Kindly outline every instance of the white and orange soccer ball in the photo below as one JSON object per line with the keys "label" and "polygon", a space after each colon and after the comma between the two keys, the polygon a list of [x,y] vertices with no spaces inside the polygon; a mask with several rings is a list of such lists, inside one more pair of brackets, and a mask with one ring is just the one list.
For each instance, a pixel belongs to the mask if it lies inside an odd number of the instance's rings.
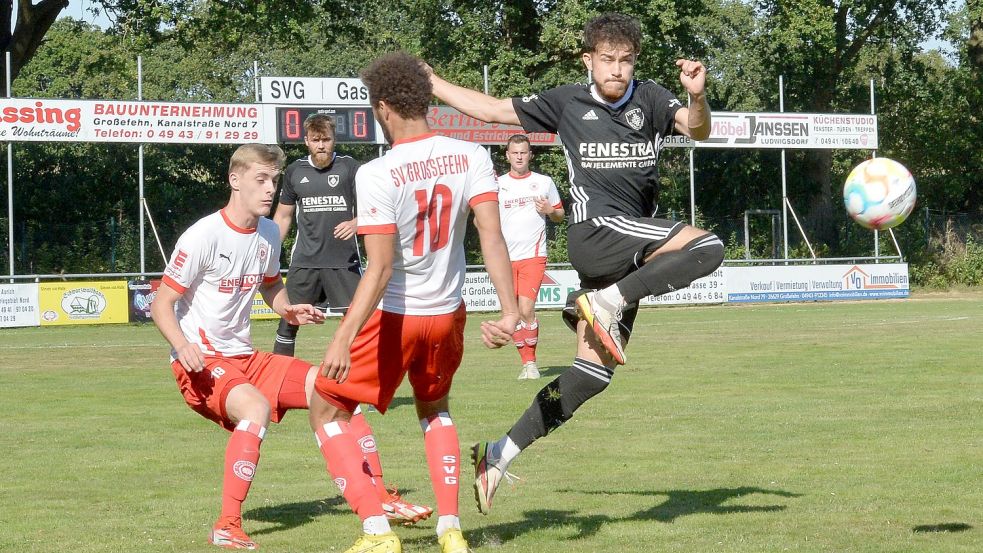
{"label": "white and orange soccer ball", "polygon": [[903,222],[913,210],[916,199],[916,185],[913,176],[903,165],[890,159],[881,157],[864,161],[852,170],[845,183],[843,191],[844,204],[849,215],[860,225],[873,230],[882,230],[892,228]]}

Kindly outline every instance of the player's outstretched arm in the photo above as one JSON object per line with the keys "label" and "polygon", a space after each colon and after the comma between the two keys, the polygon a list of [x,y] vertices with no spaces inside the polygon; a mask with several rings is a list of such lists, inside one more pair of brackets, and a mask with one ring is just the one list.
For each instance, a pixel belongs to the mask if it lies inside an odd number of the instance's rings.
{"label": "player's outstretched arm", "polygon": [[680,81],[688,92],[690,101],[688,108],[679,109],[675,116],[675,127],[678,132],[695,140],[704,140],[709,137],[711,130],[711,112],[705,96],[705,84],[706,70],[702,63],[694,60],[678,59],[675,64],[680,68]]}
{"label": "player's outstretched arm", "polygon": [[490,123],[498,123],[516,125],[520,124],[519,118],[514,109],[511,98],[496,98],[481,92],[459,86],[449,82],[436,75],[431,68],[427,66],[431,76],[431,82],[433,86],[433,94],[438,98],[452,107],[474,118]]}
{"label": "player's outstretched arm", "polygon": [[505,240],[501,232],[499,209],[497,201],[485,201],[472,206],[475,217],[475,224],[478,230],[481,248],[487,271],[496,290],[501,308],[501,318],[497,321],[484,321],[481,326],[483,343],[490,348],[499,348],[509,343],[519,320],[518,308],[513,286],[511,265]]}
{"label": "player's outstretched arm", "polygon": [[350,348],[358,333],[375,310],[382,298],[393,273],[393,266],[395,251],[395,234],[365,234],[364,239],[367,261],[367,266],[357,287],[345,317],[334,334],[320,366],[320,371],[322,375],[336,380],[340,383],[346,381],[351,365]]}
{"label": "player's outstretched arm", "polygon": [[166,282],[160,285],[154,300],[151,305],[151,315],[157,328],[175,351],[178,360],[188,372],[200,372],[204,366],[204,357],[199,347],[195,344],[190,343],[185,337],[175,314],[174,306],[183,294],[171,288]]}
{"label": "player's outstretched arm", "polygon": [[285,287],[280,278],[260,287],[260,291],[265,301],[271,308],[275,312],[283,318],[290,324],[296,325],[315,324],[321,324],[324,320],[324,314],[311,304],[290,304]]}

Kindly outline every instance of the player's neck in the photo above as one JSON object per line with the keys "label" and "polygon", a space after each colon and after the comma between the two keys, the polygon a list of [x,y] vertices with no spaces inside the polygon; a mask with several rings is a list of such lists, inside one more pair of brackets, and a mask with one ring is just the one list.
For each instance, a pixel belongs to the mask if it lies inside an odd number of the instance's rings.
{"label": "player's neck", "polygon": [[408,141],[431,133],[432,132],[427,123],[426,119],[404,119],[398,118],[390,122],[390,138],[393,145],[404,141]]}
{"label": "player's neck", "polygon": [[248,230],[255,229],[258,225],[259,216],[253,215],[250,211],[239,205],[233,197],[222,211],[223,215],[227,222],[239,229]]}
{"label": "player's neck", "polygon": [[510,169],[509,175],[514,178],[520,179],[528,177],[532,173],[528,167],[521,171],[518,171],[514,169]]}

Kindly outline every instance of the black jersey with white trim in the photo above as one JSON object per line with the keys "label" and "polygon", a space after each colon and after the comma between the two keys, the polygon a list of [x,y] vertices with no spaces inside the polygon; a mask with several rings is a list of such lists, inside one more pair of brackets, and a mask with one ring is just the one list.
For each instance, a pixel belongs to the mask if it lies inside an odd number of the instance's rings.
{"label": "black jersey with white trim", "polygon": [[607,103],[593,91],[594,85],[578,84],[561,86],[532,96],[512,98],[512,103],[522,126],[527,132],[553,132],[559,134],[568,164],[571,197],[570,222],[576,223],[597,217],[624,215],[646,218],[654,213],[658,197],[658,157],[665,137],[673,132],[675,112],[683,105],[671,92],[652,80],[631,82],[625,96],[615,104]]}
{"label": "black jersey with white trim", "polygon": [[284,173],[279,202],[286,205],[296,205],[295,214],[298,230],[290,262],[290,267],[317,268],[341,268],[348,267],[358,262],[355,237],[342,241],[334,237],[334,228],[340,223],[355,218],[355,176],[360,164],[349,156],[335,155],[331,164],[321,170],[312,164],[309,156],[297,160],[288,165]]}

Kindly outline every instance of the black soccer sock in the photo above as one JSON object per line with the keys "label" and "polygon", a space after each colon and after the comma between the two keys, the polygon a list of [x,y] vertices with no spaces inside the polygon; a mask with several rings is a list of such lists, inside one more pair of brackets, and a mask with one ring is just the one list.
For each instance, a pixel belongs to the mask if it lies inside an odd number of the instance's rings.
{"label": "black soccer sock", "polygon": [[605,389],[613,376],[613,370],[581,358],[575,358],[573,365],[539,392],[530,406],[509,431],[508,435],[521,451],[537,439],[545,436],[570,419],[578,408],[591,398]]}
{"label": "black soccer sock", "polygon": [[634,303],[650,295],[657,296],[689,286],[694,280],[710,274],[721,265],[724,255],[724,247],[722,241],[714,234],[708,233],[691,241],[678,251],[668,252],[657,256],[637,270],[625,277],[616,284],[627,303]]}
{"label": "black soccer sock", "polygon": [[298,333],[298,326],[290,324],[285,320],[281,319],[278,328],[272,353],[289,356],[294,356],[296,337]]}

